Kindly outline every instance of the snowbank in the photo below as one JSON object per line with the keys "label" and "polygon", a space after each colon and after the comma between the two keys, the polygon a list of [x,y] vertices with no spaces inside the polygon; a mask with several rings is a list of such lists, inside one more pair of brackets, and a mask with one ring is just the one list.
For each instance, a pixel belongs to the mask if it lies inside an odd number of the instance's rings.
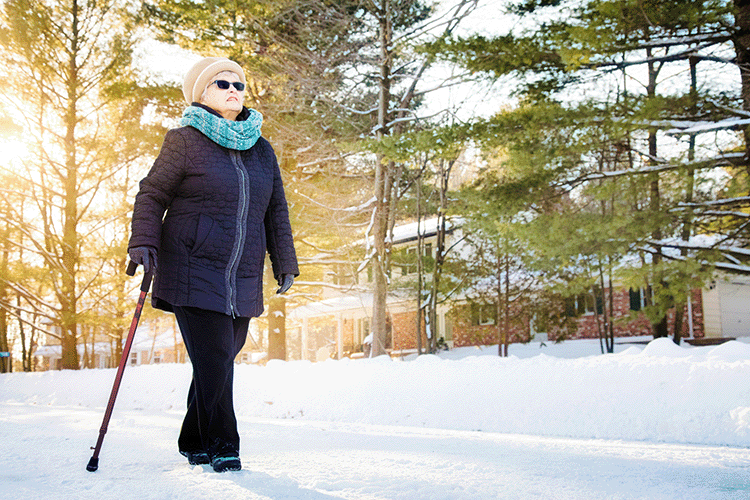
{"label": "snowbank", "polygon": [[[331,361],[320,363],[271,361],[265,366],[237,365],[235,377],[235,404],[239,416],[407,426],[460,430],[474,430],[561,437],[594,438],[740,446],[750,447],[750,345],[735,341],[712,347],[679,347],[664,338],[640,346],[620,344],[616,354],[597,355],[598,342],[577,341],[560,344],[512,346],[510,358],[496,357],[496,347],[460,349],[437,356],[427,355],[400,362],[389,358]],[[116,370],[112,369],[0,374],[0,403],[95,408],[105,408]],[[189,365],[165,364],[127,368],[114,411],[141,409],[182,413],[191,373]]]}

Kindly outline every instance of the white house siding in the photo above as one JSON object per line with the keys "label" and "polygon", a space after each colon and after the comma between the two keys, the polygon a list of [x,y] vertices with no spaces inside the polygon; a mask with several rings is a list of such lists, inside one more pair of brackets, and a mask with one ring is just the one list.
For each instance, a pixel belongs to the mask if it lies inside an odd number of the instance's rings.
{"label": "white house siding", "polygon": [[720,288],[720,299],[722,314],[722,330],[723,336],[730,337],[745,337],[750,336],[750,280],[743,278],[735,278],[730,281],[722,284]]}
{"label": "white house siding", "polygon": [[716,283],[711,287],[703,289],[703,295],[702,299],[704,316],[704,336],[708,338],[722,337],[721,318],[721,309],[719,296],[718,283]]}
{"label": "white house siding", "polygon": [[704,323],[705,337],[750,337],[750,277],[738,276],[730,276],[717,279],[713,287],[703,290]]}

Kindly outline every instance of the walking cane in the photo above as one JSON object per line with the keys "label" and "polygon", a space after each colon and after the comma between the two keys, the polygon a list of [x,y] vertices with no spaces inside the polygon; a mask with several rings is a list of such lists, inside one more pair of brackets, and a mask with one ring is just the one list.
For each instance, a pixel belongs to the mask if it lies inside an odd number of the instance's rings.
{"label": "walking cane", "polygon": [[[91,448],[95,451],[86,468],[90,472],[95,472],[98,468],[99,454],[112,412],[121,381],[125,366],[128,360],[134,336],[151,282],[153,273],[151,269],[150,271],[144,274],[140,290],[140,294],[128,335],[123,351],[114,383],[111,392],[108,404],[100,430],[96,446]],[[130,261],[126,271],[127,276],[134,276],[137,266],[136,262]]]}

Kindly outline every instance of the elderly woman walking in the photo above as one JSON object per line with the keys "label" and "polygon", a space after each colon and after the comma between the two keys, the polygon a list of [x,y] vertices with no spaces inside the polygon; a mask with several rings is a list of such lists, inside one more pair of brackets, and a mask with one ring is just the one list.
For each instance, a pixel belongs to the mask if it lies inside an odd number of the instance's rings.
{"label": "elderly woman walking", "polygon": [[193,369],[187,408],[178,441],[179,450],[191,464],[210,464],[216,472],[242,469],[239,455],[240,441],[233,405],[233,375],[234,359],[244,344],[250,319],[263,313],[262,280],[266,250],[270,255],[274,275],[280,286],[277,293],[285,293],[299,274],[286,201],[276,156],[270,144],[261,135],[262,115],[242,105],[246,80],[242,67],[229,59],[210,57],[197,62],[185,75],[183,93],[188,105],[183,115],[180,127],[167,132],[160,152],[148,175],[140,182],[140,189],[135,199],[128,253],[134,262],[156,270],[152,298],[152,306],[175,313]]}

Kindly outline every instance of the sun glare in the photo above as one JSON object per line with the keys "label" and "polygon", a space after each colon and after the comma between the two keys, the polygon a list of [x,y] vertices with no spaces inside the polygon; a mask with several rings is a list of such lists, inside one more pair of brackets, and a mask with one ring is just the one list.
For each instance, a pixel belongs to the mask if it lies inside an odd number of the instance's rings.
{"label": "sun glare", "polygon": [[29,150],[26,143],[24,141],[11,139],[0,139],[0,150],[2,153],[0,156],[2,163],[6,166],[14,165],[18,162],[27,158],[29,154]]}

